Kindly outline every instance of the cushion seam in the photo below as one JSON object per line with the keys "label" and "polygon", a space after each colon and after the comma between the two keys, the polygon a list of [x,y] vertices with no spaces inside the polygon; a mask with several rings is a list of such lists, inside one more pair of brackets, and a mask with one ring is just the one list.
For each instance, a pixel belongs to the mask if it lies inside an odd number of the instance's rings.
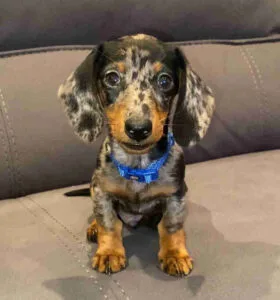
{"label": "cushion seam", "polygon": [[10,147],[10,151],[12,163],[12,168],[14,172],[14,184],[15,182],[14,188],[16,192],[15,193],[16,197],[24,194],[24,186],[21,173],[19,169],[19,163],[20,161],[19,156],[19,152],[17,151],[17,147],[16,140],[11,120],[8,114],[8,111],[6,103],[3,94],[1,87],[0,89],[0,97],[3,110],[4,114],[3,119],[6,118],[6,131]]}
{"label": "cushion seam", "polygon": [[[40,204],[30,196],[27,196],[27,198],[31,201],[38,207],[54,222],[60,227],[64,230],[68,232],[72,237],[75,241],[77,243],[78,243],[83,246],[84,249],[86,246],[86,245],[80,237],[79,237],[71,230],[59,220],[50,213],[45,207]],[[124,296],[125,296],[127,300],[131,299],[130,298],[127,294],[124,289],[116,279],[112,278],[111,279],[117,286],[121,291]]]}
{"label": "cushion seam", "polygon": [[257,64],[252,52],[250,51],[249,51],[248,47],[244,47],[247,53],[252,65],[254,66],[256,76],[257,76],[259,82],[260,90],[261,110],[262,116],[263,132],[263,136],[265,136],[266,120],[266,116],[269,116],[268,112],[266,108],[267,106],[268,98],[266,93],[264,89],[264,82],[262,74],[260,69]]}
{"label": "cushion seam", "polygon": [[[20,198],[16,199],[22,206],[22,207],[38,220],[46,229],[48,231],[53,235],[62,247],[63,248],[67,251],[70,256],[75,259],[75,257],[72,257],[75,255],[70,248],[70,246],[65,242],[63,240],[56,231],[46,224],[46,222],[42,221],[42,218],[31,208],[25,203],[26,199],[27,199],[38,206],[36,207],[40,207],[37,204],[31,197],[27,196],[26,196],[24,201]],[[99,283],[99,287],[100,293],[103,289],[103,288],[99,282],[95,279],[95,284]],[[89,276],[90,279],[93,279],[93,277]]]}
{"label": "cushion seam", "polygon": [[[0,127],[0,133],[1,141],[3,148],[5,160],[5,162],[7,166],[9,180],[10,184],[9,183],[10,189],[10,190],[8,193],[8,197],[12,197],[13,181],[13,174],[12,169],[9,162],[9,146],[8,142],[6,145],[5,141],[5,137],[6,135],[4,131]],[[0,107],[2,119],[3,119],[1,107]],[[5,124],[2,125],[5,126]],[[4,124],[4,119],[3,122]]]}
{"label": "cushion seam", "polygon": [[[1,99],[0,105],[0,109],[3,122],[3,129],[1,129],[2,134],[3,132],[2,139],[2,143],[4,147],[4,152],[6,155],[6,162],[10,177],[10,181],[11,185],[10,188],[11,192],[10,195],[11,197],[16,196],[17,196],[17,192],[14,192],[17,188],[15,171],[14,164],[12,147],[11,140],[10,140],[8,127],[7,120],[7,111],[6,106],[4,101],[4,97],[1,87],[0,89],[0,101]],[[6,151],[5,148],[5,137],[6,135],[7,144]],[[10,159],[10,164],[9,161],[9,157]]]}
{"label": "cushion seam", "polygon": [[261,130],[263,136],[264,134],[264,129],[263,118],[264,120],[263,113],[261,88],[259,81],[259,79],[256,74],[257,73],[250,57],[247,51],[246,47],[244,47],[240,46],[240,49],[242,56],[244,59],[246,63],[249,68],[251,76],[253,80],[255,87],[256,92],[257,90],[257,96],[259,100],[259,114],[261,122]]}

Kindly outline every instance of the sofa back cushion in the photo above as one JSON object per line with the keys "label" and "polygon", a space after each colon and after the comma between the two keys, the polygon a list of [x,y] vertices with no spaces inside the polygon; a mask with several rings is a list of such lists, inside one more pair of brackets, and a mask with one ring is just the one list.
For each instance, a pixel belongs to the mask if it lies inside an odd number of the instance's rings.
{"label": "sofa back cushion", "polygon": [[164,41],[179,41],[209,39],[225,39],[263,37],[280,30],[280,1],[276,0],[175,0],[171,1],[161,0],[119,0],[115,1],[109,0],[96,1],[90,0],[70,0],[66,1],[50,0],[27,0],[23,2],[16,0],[1,0],[0,18],[1,22],[0,33],[0,51],[57,45],[97,44],[101,41],[124,35],[140,32],[156,35]]}
{"label": "sofa back cushion", "polygon": [[[61,104],[57,99],[57,88],[89,53],[90,49],[65,48],[46,48],[35,51],[11,52],[0,55],[0,199],[22,195],[60,187],[89,182],[95,165],[96,157],[102,138],[93,144],[87,145],[78,139],[69,125]],[[216,99],[216,111],[210,128],[205,138],[197,146],[185,150],[186,163],[191,163],[233,155],[280,148],[280,87],[279,82],[280,66],[279,62],[280,42],[276,40],[254,42],[250,40],[245,43],[237,44],[181,44],[180,47],[189,59],[193,67],[212,88]]]}

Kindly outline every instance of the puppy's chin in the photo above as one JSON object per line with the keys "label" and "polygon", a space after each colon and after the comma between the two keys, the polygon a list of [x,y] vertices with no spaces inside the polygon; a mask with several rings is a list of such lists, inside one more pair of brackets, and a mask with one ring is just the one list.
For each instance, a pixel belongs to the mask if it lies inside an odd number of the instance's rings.
{"label": "puppy's chin", "polygon": [[134,144],[126,143],[119,143],[122,148],[126,153],[131,154],[140,155],[149,153],[152,148],[153,148],[155,144],[138,145]]}

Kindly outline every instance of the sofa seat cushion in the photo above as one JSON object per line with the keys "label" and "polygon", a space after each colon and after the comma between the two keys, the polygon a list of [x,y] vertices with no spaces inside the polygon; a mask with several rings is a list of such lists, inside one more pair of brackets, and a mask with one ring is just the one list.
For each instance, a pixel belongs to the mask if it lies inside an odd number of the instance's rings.
{"label": "sofa seat cushion", "polygon": [[193,273],[187,278],[178,279],[165,275],[159,270],[157,262],[158,241],[157,232],[147,228],[132,230],[125,229],[124,238],[129,264],[126,270],[111,276],[99,274],[90,269],[90,258],[97,245],[86,243],[86,229],[91,219],[92,204],[89,197],[67,197],[63,194],[86,186],[77,186],[35,194],[21,198],[0,201],[0,268],[0,299],[7,299],[163,299],[280,299],[280,237],[279,233],[280,223],[279,217],[280,207],[279,194],[280,178],[279,174],[280,150],[270,151],[215,160],[187,166],[186,177],[189,188],[187,201],[188,213],[186,224],[188,247],[195,261]]}

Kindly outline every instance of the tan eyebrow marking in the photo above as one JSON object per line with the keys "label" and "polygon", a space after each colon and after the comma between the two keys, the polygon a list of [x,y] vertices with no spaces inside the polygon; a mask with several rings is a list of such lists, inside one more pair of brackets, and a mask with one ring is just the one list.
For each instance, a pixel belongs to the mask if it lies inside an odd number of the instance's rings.
{"label": "tan eyebrow marking", "polygon": [[158,61],[153,64],[153,68],[155,72],[158,72],[162,69],[163,65],[161,62]]}
{"label": "tan eyebrow marking", "polygon": [[125,71],[125,64],[122,62],[118,62],[117,65],[119,72],[124,73]]}

